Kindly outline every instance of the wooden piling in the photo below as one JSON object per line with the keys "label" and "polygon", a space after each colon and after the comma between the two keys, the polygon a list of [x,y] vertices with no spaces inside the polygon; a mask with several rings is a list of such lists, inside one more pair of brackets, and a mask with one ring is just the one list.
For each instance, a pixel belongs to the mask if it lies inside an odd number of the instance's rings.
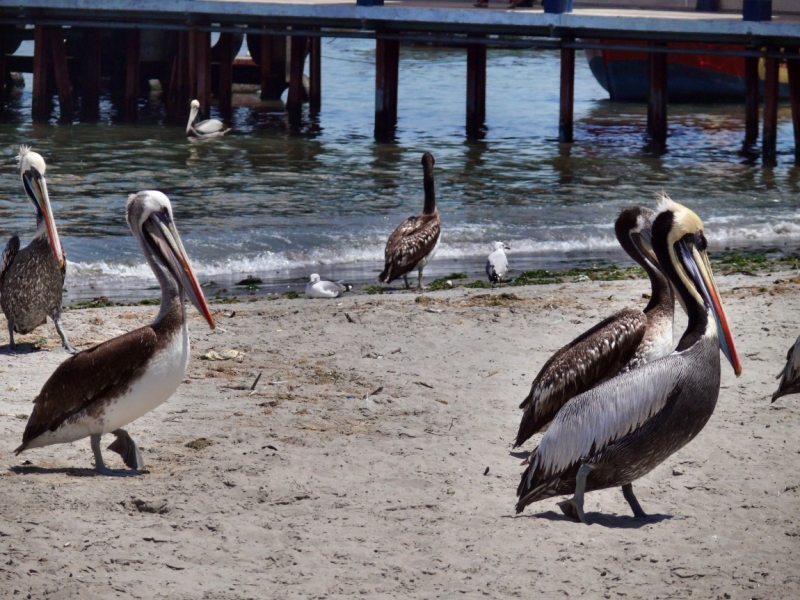
{"label": "wooden piling", "polygon": [[[652,143],[656,146],[656,150],[663,150],[666,144],[667,134],[667,103],[668,97],[667,54],[659,52],[649,52],[648,57],[649,89],[648,108],[648,134]],[[651,43],[651,46],[665,46],[665,43]]]}
{"label": "wooden piling", "polygon": [[8,90],[8,82],[6,68],[6,54],[1,45],[0,48],[0,100],[5,99],[6,94]]}
{"label": "wooden piling", "polygon": [[777,119],[779,84],[779,60],[774,58],[765,58],[765,64],[763,132],[762,137],[762,164],[767,167],[774,167],[777,163],[776,151],[777,133]]}
{"label": "wooden piling", "polygon": [[310,85],[309,87],[309,108],[312,113],[318,113],[321,107],[321,37],[309,38],[310,49],[309,56]]}
{"label": "wooden piling", "polygon": [[47,26],[49,40],[48,45],[52,54],[53,65],[59,100],[60,120],[64,122],[71,121],[73,112],[71,85],[69,75],[63,29],[59,26]]}
{"label": "wooden piling", "polygon": [[399,75],[399,52],[400,44],[398,40],[391,40],[376,38],[376,84],[375,91],[376,97],[374,134],[376,141],[380,143],[393,141],[396,129]]}
{"label": "wooden piling", "polygon": [[756,57],[745,57],[745,135],[744,146],[745,151],[757,142],[759,130],[759,84],[758,65],[759,59]]}
{"label": "wooden piling", "polygon": [[47,76],[50,59],[49,40],[49,33],[46,26],[36,25],[34,33],[34,56],[32,102],[32,117],[34,121],[47,120],[50,110],[50,100],[47,89]]}
{"label": "wooden piling", "polygon": [[80,120],[86,122],[95,122],[99,120],[99,109],[101,74],[101,54],[100,41],[101,29],[88,28],[83,30],[82,44],[83,58],[81,68],[81,95]]}
{"label": "wooden piling", "polygon": [[[788,79],[793,123],[795,164],[800,166],[800,60],[787,60]],[[791,55],[798,56],[800,53],[800,49],[794,48]]]}
{"label": "wooden piling", "polygon": [[468,44],[467,49],[466,126],[467,139],[474,140],[482,137],[485,123],[486,107],[486,76],[487,48],[485,44]]}
{"label": "wooden piling", "polygon": [[140,94],[140,63],[141,41],[140,30],[136,29],[132,29],[128,32],[127,41],[126,56],[125,105],[125,118],[126,122],[131,123],[136,121],[138,117],[138,102]]}
{"label": "wooden piling", "polygon": [[302,36],[291,36],[290,61],[290,71],[289,90],[287,99],[286,108],[291,117],[298,117],[302,112],[302,106],[304,93],[303,78],[307,38]]}
{"label": "wooden piling", "polygon": [[220,60],[219,64],[218,87],[218,91],[217,96],[220,115],[224,121],[230,122],[232,115],[232,93],[233,71],[232,57],[233,47],[233,34],[229,33],[221,33],[218,43]]}
{"label": "wooden piling", "polygon": [[200,31],[194,31],[195,45],[196,67],[196,94],[195,98],[200,102],[201,107],[198,119],[207,119],[210,115],[211,93],[211,63],[210,59],[211,47],[210,41],[211,37],[210,32]]}
{"label": "wooden piling", "polygon": [[[559,129],[559,143],[570,143],[574,142],[573,133],[574,105],[574,84],[575,62],[575,48],[561,48],[560,98]],[[570,39],[564,41],[574,41]]]}
{"label": "wooden piling", "polygon": [[189,67],[189,56],[190,36],[191,32],[187,31],[180,31],[177,60],[176,85],[176,115],[184,116],[188,116],[189,112],[189,103],[191,100],[192,90],[190,86]]}

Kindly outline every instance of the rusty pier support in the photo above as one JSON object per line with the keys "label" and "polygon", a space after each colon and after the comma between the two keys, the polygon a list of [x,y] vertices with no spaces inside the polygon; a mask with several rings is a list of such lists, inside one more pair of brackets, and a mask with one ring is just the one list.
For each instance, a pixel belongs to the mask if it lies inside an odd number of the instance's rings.
{"label": "rusty pier support", "polygon": [[311,113],[315,114],[319,112],[321,107],[321,37],[313,37],[309,39],[309,67],[310,75],[309,98],[309,108]]}
{"label": "rusty pier support", "polygon": [[399,55],[400,41],[383,39],[379,37],[376,41],[376,53],[375,122],[374,135],[377,142],[390,142],[394,140],[397,120],[398,87],[399,81]]}
{"label": "rusty pier support", "polygon": [[763,130],[762,139],[762,160],[763,166],[772,167],[777,164],[776,148],[777,136],[777,119],[779,84],[779,59],[773,58],[765,58],[765,65]]}
{"label": "rusty pier support", "polygon": [[[561,69],[560,76],[560,102],[559,125],[559,143],[570,143],[574,142],[573,133],[574,107],[574,84],[575,62],[575,48],[561,48],[560,65]],[[566,39],[563,41],[572,42],[572,39]]]}
{"label": "rusty pier support", "polygon": [[82,43],[83,55],[81,74],[81,93],[80,120],[86,122],[95,122],[99,120],[100,87],[101,83],[100,29],[92,28],[83,29]]}
{"label": "rusty pier support", "polygon": [[204,119],[209,118],[210,114],[211,94],[211,64],[210,55],[211,51],[210,36],[210,32],[200,31],[196,30],[190,33],[194,51],[189,54],[194,57],[194,86],[191,93],[200,103],[201,108],[198,119]]}
{"label": "rusty pier support", "polygon": [[304,92],[303,79],[303,75],[307,42],[307,38],[303,36],[291,36],[290,61],[290,70],[289,89],[286,106],[289,117],[290,125],[296,127],[300,125]]}
{"label": "rusty pier support", "polygon": [[49,38],[50,37],[46,27],[37,25],[34,32],[34,55],[33,78],[32,101],[32,117],[34,121],[46,120],[49,115],[51,107],[50,99],[47,88],[47,82],[50,61]]}
{"label": "rusty pier support", "polygon": [[140,67],[141,45],[141,37],[140,30],[136,29],[131,29],[128,33],[126,58],[125,101],[124,106],[126,122],[131,123],[135,122],[138,117],[138,102],[140,94]]}
{"label": "rusty pier support", "polygon": [[747,153],[754,145],[758,141],[759,127],[759,89],[758,58],[754,57],[745,57],[745,135],[743,153]]}
{"label": "rusty pier support", "polygon": [[467,51],[466,121],[466,129],[467,139],[476,140],[482,138],[485,130],[486,102],[486,80],[487,48],[486,44],[468,44]]}
{"label": "rusty pier support", "polygon": [[233,71],[232,55],[233,51],[233,34],[229,33],[221,33],[218,41],[219,57],[218,91],[217,93],[219,113],[223,120],[229,123],[232,117],[232,93]]}
{"label": "rusty pier support", "polygon": [[63,30],[60,26],[46,26],[36,25],[34,33],[34,59],[32,117],[34,121],[46,120],[49,116],[52,106],[50,93],[50,71],[54,74],[59,98],[60,114],[60,121],[70,121],[72,117],[72,97]]}
{"label": "rusty pier support", "polygon": [[[788,79],[793,123],[795,164],[800,166],[800,60],[787,60]],[[795,57],[800,56],[800,49],[795,48],[790,52]]]}
{"label": "rusty pier support", "polygon": [[72,120],[73,110],[71,86],[69,76],[66,51],[66,44],[62,27],[58,26],[52,26],[47,28],[49,31],[49,45],[52,52],[53,64],[58,93],[60,114],[58,119],[63,122],[68,122]]}
{"label": "rusty pier support", "polygon": [[[668,97],[667,54],[662,52],[649,52],[648,57],[649,89],[648,108],[648,132],[654,153],[661,153],[666,150],[667,130],[667,105]],[[650,43],[655,47],[665,47],[665,43]]]}

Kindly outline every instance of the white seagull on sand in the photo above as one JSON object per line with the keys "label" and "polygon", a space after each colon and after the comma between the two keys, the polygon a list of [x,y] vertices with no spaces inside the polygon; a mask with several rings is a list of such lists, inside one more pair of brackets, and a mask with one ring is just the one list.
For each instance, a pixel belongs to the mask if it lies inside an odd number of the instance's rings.
{"label": "white seagull on sand", "polygon": [[309,282],[306,286],[305,293],[308,298],[333,298],[340,297],[343,293],[352,289],[351,286],[339,282],[323,281],[318,274],[314,273],[309,277]]}
{"label": "white seagull on sand", "polygon": [[502,279],[508,271],[508,262],[504,250],[511,249],[502,242],[493,242],[494,251],[488,257],[486,265],[486,273],[490,283],[493,285],[502,281]]}

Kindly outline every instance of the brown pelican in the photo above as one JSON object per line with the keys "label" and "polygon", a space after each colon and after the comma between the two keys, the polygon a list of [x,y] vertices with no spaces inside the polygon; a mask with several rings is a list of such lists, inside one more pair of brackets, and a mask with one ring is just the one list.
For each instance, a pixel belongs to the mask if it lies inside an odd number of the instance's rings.
{"label": "brown pelican", "polygon": [[64,347],[70,353],[77,352],[68,340],[61,323],[61,310],[63,287],[66,269],[66,258],[58,235],[50,203],[45,176],[46,164],[42,157],[25,146],[21,146],[18,158],[22,181],[26,194],[36,210],[37,231],[30,244],[20,250],[20,238],[15,235],[8,242],[0,260],[0,305],[7,318],[11,350],[15,348],[14,333],[27,334],[46,322],[47,315],[53,320]]}
{"label": "brown pelican", "polygon": [[511,249],[502,242],[493,242],[493,252],[489,254],[485,268],[488,279],[492,286],[496,283],[500,283],[505,275],[508,271],[508,261],[504,250]]}
{"label": "brown pelican", "polygon": [[210,138],[222,136],[229,132],[231,128],[227,128],[222,121],[215,119],[205,120],[195,124],[194,122],[197,117],[200,107],[199,101],[195,99],[191,101],[190,110],[190,115],[186,130],[187,137]]}
{"label": "brown pelican", "polygon": [[654,256],[650,240],[650,229],[655,213],[647,208],[633,207],[622,211],[615,223],[615,233],[623,249],[645,269],[651,284],[651,298],[645,309],[627,308],[607,318],[556,352],[544,365],[534,380],[529,394],[520,406],[524,411],[514,447],[519,446],[547,425],[570,399],[623,372],[669,354],[673,348],[673,331],[674,299],[671,287]]}
{"label": "brown pelican", "polygon": [[688,325],[675,351],[667,356],[621,374],[570,400],[558,413],[532,455],[518,488],[517,513],[530,503],[574,490],[574,497],[559,504],[564,513],[585,523],[583,492],[619,486],[636,517],[646,517],[634,495],[631,482],[643,476],[694,438],[702,429],[713,413],[719,393],[720,379],[720,348],[731,363],[737,376],[741,374],[741,367],[706,253],[707,243],[702,222],[692,211],[662,196],[659,202],[659,213],[652,225],[652,243],[660,265],[679,295],[688,317]]}
{"label": "brown pelican", "polygon": [[318,274],[314,273],[310,277],[305,289],[305,293],[308,298],[334,298],[339,297],[344,293],[352,289],[352,286],[339,282],[323,281]]}
{"label": "brown pelican", "polygon": [[786,364],[777,377],[780,378],[778,389],[772,396],[773,403],[779,398],[785,395],[800,393],[800,336],[789,350],[787,354]]}
{"label": "brown pelican", "polygon": [[375,281],[379,283],[390,283],[400,275],[404,278],[406,290],[409,286],[407,274],[417,269],[419,280],[419,288],[422,289],[422,277],[423,269],[436,252],[440,238],[441,229],[438,211],[436,207],[433,170],[435,162],[434,157],[427,151],[422,157],[422,164],[424,172],[424,185],[425,199],[423,211],[419,216],[412,216],[401,223],[390,236],[385,247],[385,268]]}
{"label": "brown pelican", "polygon": [[175,392],[184,376],[189,358],[189,342],[184,297],[184,292],[213,329],[215,325],[174,224],[170,202],[162,192],[142,191],[129,197],[127,204],[127,220],[161,286],[162,294],[159,314],[150,325],[127,333],[70,357],[57,368],[34,401],[34,408],[23,434],[23,443],[14,451],[18,454],[28,449],[73,441],[90,436],[96,471],[105,474],[121,474],[105,467],[100,448],[100,438],[105,433],[113,433],[117,438],[108,448],[121,454],[126,465],[133,469],[141,469],[144,465],[138,449],[123,427],[163,403]]}

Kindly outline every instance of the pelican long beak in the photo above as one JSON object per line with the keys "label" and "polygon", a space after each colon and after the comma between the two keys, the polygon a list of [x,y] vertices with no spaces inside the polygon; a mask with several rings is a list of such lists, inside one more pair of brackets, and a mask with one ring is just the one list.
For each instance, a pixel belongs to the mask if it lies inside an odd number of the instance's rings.
{"label": "pelican long beak", "polygon": [[638,232],[631,233],[630,236],[634,244],[643,256],[649,259],[653,266],[660,268],[659,262],[653,249],[651,232],[647,229],[643,229]]}
{"label": "pelican long beak", "polygon": [[[171,218],[166,213],[153,213],[145,225],[146,229],[159,252],[160,256],[185,291],[192,303],[207,321],[212,330],[215,329],[215,321],[206,302],[199,283],[190,264],[175,225]],[[151,223],[156,226],[147,227]]]}
{"label": "pelican long beak", "polygon": [[192,126],[198,114],[198,107],[192,106],[190,110],[190,114],[186,129],[187,136],[191,132]]}
{"label": "pelican long beak", "polygon": [[52,250],[60,268],[64,267],[65,261],[59,236],[56,227],[51,207],[45,177],[35,167],[31,167],[22,174],[23,183],[26,192],[30,199],[43,216]]}
{"label": "pelican long beak", "polygon": [[732,366],[737,377],[741,376],[742,368],[734,343],[732,334],[725,314],[722,305],[719,294],[707,256],[705,252],[694,247],[690,248],[683,240],[676,244],[680,250],[682,261],[687,268],[688,273],[694,281],[696,287],[713,313],[717,327],[720,348]]}

